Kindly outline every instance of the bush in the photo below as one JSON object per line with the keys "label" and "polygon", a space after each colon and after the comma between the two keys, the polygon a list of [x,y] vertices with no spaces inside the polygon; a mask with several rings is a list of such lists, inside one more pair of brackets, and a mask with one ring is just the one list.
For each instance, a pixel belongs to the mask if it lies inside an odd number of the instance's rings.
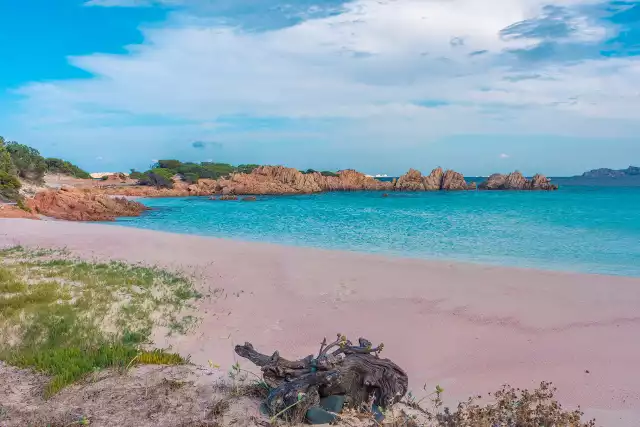
{"label": "bush", "polygon": [[47,169],[47,165],[44,158],[40,154],[38,150],[16,142],[6,142],[6,148],[10,155],[13,163],[17,170],[18,176],[26,180],[33,182],[42,182],[45,173]]}
{"label": "bush", "polygon": [[32,211],[24,202],[22,198],[18,198],[17,203],[17,207],[26,212],[31,213]]}
{"label": "bush", "polygon": [[129,178],[136,180],[139,180],[143,178],[144,177],[144,173],[134,170],[136,169],[131,169],[130,172]]}
{"label": "bush", "polygon": [[[428,425],[441,427],[476,426],[503,426],[526,427],[552,426],[563,427],[595,427],[595,420],[587,421],[582,419],[583,414],[580,409],[572,411],[566,410],[554,397],[556,389],[550,382],[542,382],[538,388],[532,391],[516,389],[506,385],[496,392],[488,395],[488,399],[491,403],[482,404],[478,402],[483,396],[470,397],[467,401],[459,403],[456,409],[443,408],[441,396],[444,390],[437,385],[434,392],[419,400],[409,392],[404,403],[421,413],[423,420]],[[407,416],[406,413],[398,419],[397,425],[417,425],[417,416]],[[430,401],[432,405],[424,405]]]}
{"label": "bush", "polygon": [[305,171],[301,171],[301,173],[306,174],[312,174],[317,172],[316,170],[312,169],[308,169]]}
{"label": "bush", "polygon": [[90,177],[89,173],[85,171],[79,167],[75,165],[70,162],[60,159],[56,158],[46,158],[45,161],[47,167],[47,171],[51,173],[57,173],[72,176],[76,178],[89,179]]}
{"label": "bush", "polygon": [[18,178],[16,169],[14,164],[13,164],[11,156],[4,143],[4,139],[0,136],[0,200],[9,201],[14,201],[19,199],[19,191],[21,184]]}
{"label": "bush", "polygon": [[193,173],[187,173],[182,175],[185,181],[191,184],[196,184],[199,178],[199,177],[197,174]]}
{"label": "bush", "polygon": [[337,177],[338,175],[339,174],[329,171],[322,171],[321,174],[323,176],[333,177]]}
{"label": "bush", "polygon": [[236,167],[236,172],[249,174],[250,173],[254,170],[260,166],[256,164],[241,164]]}
{"label": "bush", "polygon": [[145,185],[154,186],[160,188],[173,188],[173,180],[174,172],[168,169],[155,168],[151,170],[146,172],[145,172],[144,176],[139,180],[140,185]]}

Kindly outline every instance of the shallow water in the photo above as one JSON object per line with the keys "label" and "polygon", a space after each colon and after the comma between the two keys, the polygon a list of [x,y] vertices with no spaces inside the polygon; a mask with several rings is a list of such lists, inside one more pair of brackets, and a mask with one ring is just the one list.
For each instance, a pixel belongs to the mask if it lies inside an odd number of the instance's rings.
{"label": "shallow water", "polygon": [[555,192],[478,192],[390,193],[386,199],[378,192],[333,193],[299,196],[259,196],[257,202],[212,201],[207,198],[172,198],[143,200],[152,210],[137,218],[120,218],[116,224],[156,230],[332,249],[338,249],[422,258],[455,260],[504,265],[632,276],[640,276],[640,188],[566,186]]}

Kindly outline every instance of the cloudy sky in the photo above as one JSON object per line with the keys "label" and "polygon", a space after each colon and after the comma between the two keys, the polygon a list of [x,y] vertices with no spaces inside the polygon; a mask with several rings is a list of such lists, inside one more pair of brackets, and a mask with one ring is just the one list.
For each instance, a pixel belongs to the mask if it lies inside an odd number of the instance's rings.
{"label": "cloudy sky", "polygon": [[147,167],[154,158],[173,158],[248,163],[284,164],[300,168],[333,169],[352,167],[371,173],[397,174],[413,166],[427,171],[439,165],[474,175],[519,169],[526,173],[573,174],[595,167],[623,167],[640,162],[640,1],[554,0],[237,0],[0,0],[0,135],[38,148],[45,155],[68,158],[91,170],[123,170]]}

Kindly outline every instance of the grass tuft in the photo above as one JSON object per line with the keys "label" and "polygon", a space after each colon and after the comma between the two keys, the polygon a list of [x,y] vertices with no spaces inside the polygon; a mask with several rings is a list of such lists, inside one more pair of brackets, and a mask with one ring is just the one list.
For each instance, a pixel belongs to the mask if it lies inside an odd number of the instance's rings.
{"label": "grass tuft", "polygon": [[195,318],[185,315],[180,322],[175,321],[180,313],[191,301],[200,297],[186,278],[155,268],[129,265],[121,262],[93,263],[69,258],[65,252],[48,250],[30,251],[20,246],[0,251],[0,359],[12,365],[25,368],[29,367],[53,376],[45,391],[46,396],[50,396],[66,386],[97,370],[114,367],[123,368],[136,364],[182,364],[188,362],[179,355],[159,350],[145,350],[153,327],[179,325],[170,330],[186,334],[189,325],[195,324]]}

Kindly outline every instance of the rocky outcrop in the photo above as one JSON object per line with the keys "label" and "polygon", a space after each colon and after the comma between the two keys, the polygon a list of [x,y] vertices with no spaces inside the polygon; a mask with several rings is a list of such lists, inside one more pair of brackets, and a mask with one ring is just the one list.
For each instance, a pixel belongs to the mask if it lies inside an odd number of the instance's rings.
{"label": "rocky outcrop", "polygon": [[31,212],[25,211],[27,210],[22,209],[15,205],[0,203],[0,218],[17,218],[34,219],[36,220],[41,219],[37,215]]}
{"label": "rocky outcrop", "polygon": [[545,176],[540,174],[536,174],[529,183],[530,190],[557,190],[559,186],[552,184],[550,179]]}
{"label": "rocky outcrop", "polygon": [[391,190],[393,187],[393,182],[384,182],[368,176],[360,172],[349,169],[338,172],[337,176],[324,176],[317,172],[312,174],[313,178],[318,184],[322,191],[378,191]]}
{"label": "rocky outcrop", "polygon": [[406,174],[399,177],[394,187],[394,190],[399,191],[425,191],[425,186],[423,181],[423,177],[420,171],[414,169],[410,169]]}
{"label": "rocky outcrop", "polygon": [[174,183],[173,188],[159,188],[152,186],[135,185],[127,186],[102,186],[94,187],[93,192],[97,194],[115,195],[131,197],[177,197],[202,196],[213,195],[216,191],[217,181],[210,179],[200,179],[196,184],[190,184],[182,181]]}
{"label": "rocky outcrop", "polygon": [[471,189],[469,185],[466,181],[461,173],[456,172],[452,170],[447,170],[444,174],[442,178],[441,185],[440,189],[448,191],[458,191]]}
{"label": "rocky outcrop", "polygon": [[318,172],[304,174],[295,169],[278,166],[262,166],[247,174],[237,173],[226,179],[222,179],[217,182],[216,192],[223,194],[263,195],[304,194],[308,194],[329,191],[387,190],[392,189],[393,183],[389,182],[382,182],[353,170],[340,171],[336,176],[324,176]]}
{"label": "rocky outcrop", "polygon": [[399,178],[395,185],[394,190],[399,191],[438,191],[440,190],[451,191],[473,189],[476,185],[469,185],[465,180],[463,175],[452,170],[443,171],[439,166],[431,172],[428,176],[422,176],[421,172],[411,168],[407,173]]}
{"label": "rocky outcrop", "polygon": [[32,199],[27,202],[32,211],[43,215],[59,219],[77,221],[113,221],[116,217],[137,216],[149,208],[138,202],[102,194],[97,194],[90,189],[76,189],[64,186],[61,190],[49,190],[39,193]]}
{"label": "rocky outcrop", "polygon": [[441,189],[442,185],[442,181],[444,173],[443,168],[439,167],[432,170],[432,171],[428,176],[423,179],[424,189],[427,191],[437,191]]}
{"label": "rocky outcrop", "polygon": [[497,174],[493,174],[485,181],[479,185],[479,189],[484,190],[542,190],[549,191],[558,189],[557,185],[552,184],[548,178],[539,174],[535,175],[531,180],[527,180],[520,172],[516,171],[507,175]]}

